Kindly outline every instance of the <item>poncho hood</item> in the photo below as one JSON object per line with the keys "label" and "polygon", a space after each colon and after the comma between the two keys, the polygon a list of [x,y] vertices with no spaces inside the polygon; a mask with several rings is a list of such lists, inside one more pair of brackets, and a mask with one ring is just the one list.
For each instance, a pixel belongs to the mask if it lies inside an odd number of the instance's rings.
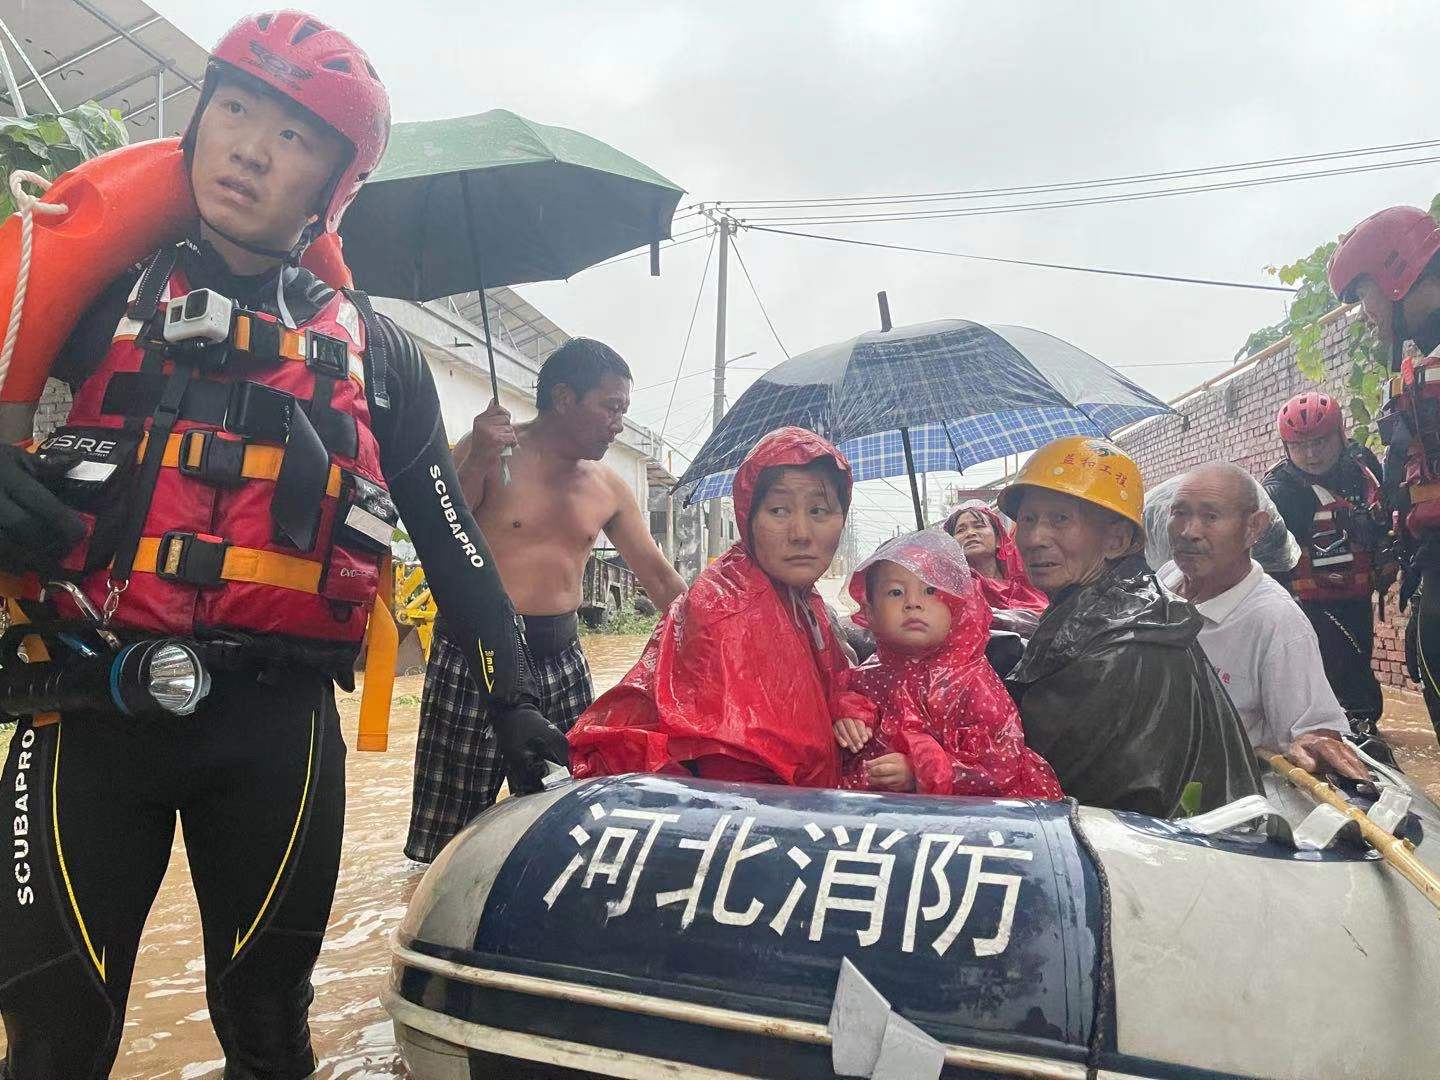
{"label": "poncho hood", "polygon": [[742,543],[751,551],[750,520],[755,492],[760,476],[766,469],[778,467],[802,467],[822,458],[831,458],[844,479],[839,494],[842,509],[848,512],[853,489],[852,470],[847,458],[825,438],[804,428],[790,426],[775,430],[758,441],[737,470],[732,486],[737,528]]}

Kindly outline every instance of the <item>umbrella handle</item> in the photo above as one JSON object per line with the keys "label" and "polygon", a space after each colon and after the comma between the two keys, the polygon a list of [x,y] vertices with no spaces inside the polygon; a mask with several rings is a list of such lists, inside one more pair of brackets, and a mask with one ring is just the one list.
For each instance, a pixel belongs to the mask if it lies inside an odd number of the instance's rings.
{"label": "umbrella handle", "polygon": [[507,459],[513,455],[514,447],[507,445],[501,449],[500,455],[501,477],[503,486],[509,486],[511,483],[511,476]]}

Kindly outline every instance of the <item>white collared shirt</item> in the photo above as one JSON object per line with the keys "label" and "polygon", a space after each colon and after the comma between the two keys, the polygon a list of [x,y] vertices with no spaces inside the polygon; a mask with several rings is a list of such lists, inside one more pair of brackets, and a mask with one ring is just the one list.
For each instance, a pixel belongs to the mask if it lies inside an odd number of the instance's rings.
{"label": "white collared shirt", "polygon": [[[1327,680],[1314,629],[1291,595],[1252,560],[1250,573],[1234,587],[1195,606],[1205,621],[1197,638],[1236,707],[1253,745],[1284,752],[1298,735],[1317,730],[1349,731],[1347,718]],[[1165,588],[1178,592],[1184,576],[1173,560],[1160,569],[1158,576]]]}

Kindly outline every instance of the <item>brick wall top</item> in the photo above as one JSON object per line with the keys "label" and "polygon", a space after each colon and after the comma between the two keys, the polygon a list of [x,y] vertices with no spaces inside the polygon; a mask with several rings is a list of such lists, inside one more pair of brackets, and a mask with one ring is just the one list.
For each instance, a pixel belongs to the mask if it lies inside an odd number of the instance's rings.
{"label": "brick wall top", "polygon": [[1260,476],[1279,460],[1282,452],[1274,425],[1275,415],[1287,399],[1306,390],[1324,390],[1348,404],[1349,361],[1346,356],[1346,331],[1356,315],[1346,315],[1324,328],[1325,378],[1320,384],[1308,379],[1295,366],[1293,348],[1288,345],[1213,388],[1190,397],[1177,406],[1178,415],[1162,416],[1123,433],[1116,440],[1136,460],[1148,487],[1196,465],[1219,460],[1231,461]]}

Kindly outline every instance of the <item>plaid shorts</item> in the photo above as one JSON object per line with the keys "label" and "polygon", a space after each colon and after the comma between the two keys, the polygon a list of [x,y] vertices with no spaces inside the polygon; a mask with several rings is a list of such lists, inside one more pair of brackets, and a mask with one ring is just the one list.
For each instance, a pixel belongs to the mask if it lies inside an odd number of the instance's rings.
{"label": "plaid shorts", "polygon": [[[404,853],[411,859],[428,863],[471,820],[494,803],[506,773],[497,744],[461,650],[443,634],[434,635],[421,701],[410,825]],[[595,697],[588,664],[578,639],[553,657],[535,658],[541,712],[562,731],[567,731]]]}

